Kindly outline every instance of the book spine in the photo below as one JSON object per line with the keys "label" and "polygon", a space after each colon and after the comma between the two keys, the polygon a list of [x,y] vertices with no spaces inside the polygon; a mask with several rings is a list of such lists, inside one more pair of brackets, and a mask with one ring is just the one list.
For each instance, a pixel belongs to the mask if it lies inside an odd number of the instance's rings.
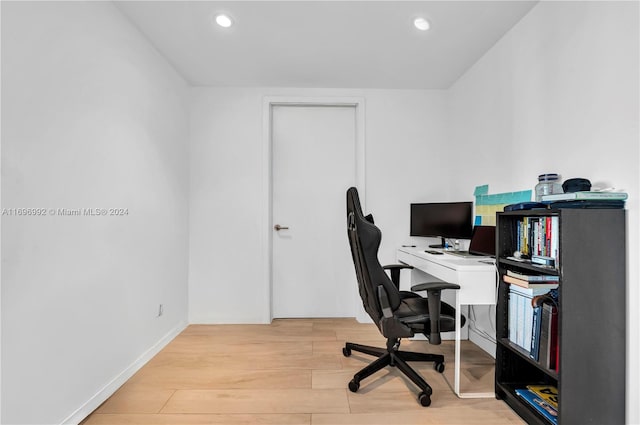
{"label": "book spine", "polygon": [[545,224],[544,218],[541,218],[538,222],[538,242],[537,255],[543,255],[544,249],[544,222]]}
{"label": "book spine", "polygon": [[549,350],[549,354],[547,366],[549,370],[557,370],[557,365],[556,361],[558,354],[558,312],[556,307],[552,305],[551,314],[551,324],[550,333]]}
{"label": "book spine", "polygon": [[544,367],[550,370],[557,370],[557,359],[559,355],[558,344],[558,311],[555,305],[548,304],[544,303],[542,307],[541,326],[539,346],[539,355],[538,362]]}
{"label": "book spine", "polygon": [[[531,297],[522,294],[514,293],[510,293],[509,300],[510,298],[510,316],[509,321],[510,325],[509,332],[509,339],[528,353],[531,349],[533,317],[533,308],[531,304]],[[511,332],[515,329],[514,336]],[[515,320],[511,320],[512,316]],[[514,311],[512,314],[512,307]]]}
{"label": "book spine", "polygon": [[546,217],[545,226],[545,255],[548,256],[556,258],[552,256],[551,244],[552,232],[551,217]]}
{"label": "book spine", "polygon": [[531,340],[531,344],[530,357],[537,361],[538,361],[539,357],[539,343],[541,323],[540,324],[542,308],[538,306],[533,309],[532,337]]}
{"label": "book spine", "polygon": [[[546,294],[550,291],[554,289],[558,288],[559,284],[556,282],[550,282],[542,284],[530,284],[529,287],[525,287],[515,284],[510,284],[509,291],[514,293],[532,298],[532,297]],[[508,275],[503,278],[507,279]]]}
{"label": "book spine", "polygon": [[517,337],[516,332],[517,326],[516,321],[517,323],[517,295],[509,292],[509,340],[516,345],[517,341]]}
{"label": "book spine", "polygon": [[551,257],[556,258],[556,264],[559,264],[559,217],[553,216],[551,222]]}
{"label": "book spine", "polygon": [[541,320],[541,327],[539,340],[538,355],[538,361],[541,365],[546,367],[548,359],[549,353],[550,318],[550,306],[544,303],[542,307]]}
{"label": "book spine", "polygon": [[519,279],[515,277],[507,275],[503,275],[503,282],[513,285],[511,289],[522,294],[531,296],[536,295],[547,292],[551,289],[557,288],[558,284],[558,280],[552,281],[541,281],[529,282],[525,280]]}
{"label": "book spine", "polygon": [[511,276],[511,277],[532,283],[551,282],[559,282],[559,276],[545,275],[526,275],[515,272],[511,270],[507,270],[507,276]]}
{"label": "book spine", "polygon": [[530,353],[532,345],[533,315],[532,298],[524,297],[524,320],[523,347],[526,351]]}
{"label": "book spine", "polygon": [[538,248],[539,250],[539,221],[536,217],[533,222],[533,244],[532,248],[531,256],[538,255],[539,255]]}
{"label": "book spine", "polygon": [[576,193],[564,193],[560,194],[557,194],[543,195],[541,199],[543,201],[547,201],[568,200],[572,200],[576,199]]}
{"label": "book spine", "polygon": [[586,191],[584,192],[577,192],[557,194],[543,195],[542,197],[542,201],[552,201],[575,200],[624,200],[628,199],[628,194],[624,192],[592,192]]}
{"label": "book spine", "polygon": [[575,199],[582,200],[625,200],[628,198],[628,194],[623,192],[575,192]]}
{"label": "book spine", "polygon": [[529,282],[509,275],[503,275],[503,280],[507,283],[513,284],[526,288],[529,286]]}
{"label": "book spine", "polygon": [[529,234],[529,219],[530,218],[526,217],[523,220],[523,240],[521,252],[525,255],[529,255],[529,248],[528,244],[529,242],[528,238]]}
{"label": "book spine", "polygon": [[546,256],[538,255],[532,255],[531,260],[532,264],[537,264],[552,267],[556,267],[556,261],[554,258]]}
{"label": "book spine", "polygon": [[537,219],[538,218],[530,218],[530,222],[528,230],[529,230],[529,246],[528,251],[530,257],[534,254],[535,244],[535,230]]}
{"label": "book spine", "polygon": [[525,328],[524,324],[525,312],[525,298],[523,295],[517,294],[517,307],[516,330],[516,344],[524,349],[524,332]]}

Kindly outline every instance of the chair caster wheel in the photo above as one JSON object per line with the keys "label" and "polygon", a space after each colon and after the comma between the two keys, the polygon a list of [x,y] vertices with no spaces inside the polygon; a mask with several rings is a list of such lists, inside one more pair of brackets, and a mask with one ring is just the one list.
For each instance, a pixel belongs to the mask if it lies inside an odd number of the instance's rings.
{"label": "chair caster wheel", "polygon": [[352,354],[351,349],[347,348],[348,347],[343,347],[342,351],[344,356],[347,357],[348,357]]}
{"label": "chair caster wheel", "polygon": [[421,392],[418,396],[418,400],[420,404],[424,407],[426,407],[430,406],[431,402],[431,400],[430,396],[423,392]]}
{"label": "chair caster wheel", "polygon": [[357,392],[360,386],[359,382],[354,379],[350,381],[348,385],[350,391],[353,392]]}
{"label": "chair caster wheel", "polygon": [[441,362],[438,362],[434,364],[434,368],[437,372],[442,373],[444,372],[445,368],[445,364]]}

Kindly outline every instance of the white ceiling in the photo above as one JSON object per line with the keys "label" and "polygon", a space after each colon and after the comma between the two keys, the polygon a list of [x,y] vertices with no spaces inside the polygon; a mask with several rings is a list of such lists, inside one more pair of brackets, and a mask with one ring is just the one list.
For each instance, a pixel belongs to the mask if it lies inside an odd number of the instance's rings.
{"label": "white ceiling", "polygon": [[[117,6],[186,79],[191,84],[197,86],[238,86],[348,88],[447,89],[535,5],[536,1],[264,1],[116,1]],[[234,17],[235,25],[226,30],[212,23],[213,17],[222,11]],[[432,29],[425,33],[413,28],[413,19],[421,15],[431,21]]]}

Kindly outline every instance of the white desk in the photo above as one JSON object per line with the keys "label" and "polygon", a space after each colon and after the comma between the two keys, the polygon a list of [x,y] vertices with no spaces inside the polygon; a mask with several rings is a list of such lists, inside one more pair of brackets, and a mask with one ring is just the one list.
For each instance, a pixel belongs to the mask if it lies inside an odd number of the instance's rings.
{"label": "white desk", "polygon": [[460,290],[455,291],[456,324],[455,329],[455,352],[454,391],[459,398],[494,398],[496,393],[460,393],[460,341],[461,333],[460,326],[461,320],[460,305],[496,305],[496,276],[495,267],[492,263],[492,259],[483,257],[473,258],[465,258],[444,252],[440,255],[427,253],[424,248],[403,247],[397,250],[397,260],[444,281],[460,285]]}

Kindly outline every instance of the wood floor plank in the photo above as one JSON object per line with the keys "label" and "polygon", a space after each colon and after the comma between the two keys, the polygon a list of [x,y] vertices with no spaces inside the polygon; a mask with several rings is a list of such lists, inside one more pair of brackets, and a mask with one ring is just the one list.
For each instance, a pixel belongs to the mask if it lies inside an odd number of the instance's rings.
{"label": "wood floor plank", "polygon": [[177,390],[162,409],[161,413],[232,413],[236,412],[255,413],[349,413],[349,405],[347,399],[346,390],[307,390],[303,389],[293,390],[273,390],[258,389],[254,390]]}
{"label": "wood floor plank", "polygon": [[311,419],[311,414],[217,414],[219,415],[211,414],[95,414],[81,425],[112,425],[116,424],[121,425],[310,425]]}
{"label": "wood floor plank", "polygon": [[133,389],[129,390],[121,388],[95,411],[98,413],[158,413],[174,393],[174,390],[152,388],[150,389],[139,390]]}
{"label": "wood floor plank", "polygon": [[[394,391],[382,391],[374,385],[368,387],[362,386],[358,392],[348,394],[351,413],[377,413],[422,411],[425,408],[417,402],[417,395],[420,391],[416,388],[408,387]],[[451,400],[446,391],[437,391],[432,396],[432,406],[439,406]]]}
{"label": "wood floor plank", "polygon": [[189,389],[229,389],[276,388],[283,389],[290,388],[311,388],[312,370],[252,370],[224,369],[214,366],[209,367],[184,367],[144,368],[128,381],[125,386],[140,388]]}
{"label": "wood floor plank", "polygon": [[484,411],[463,408],[452,411],[448,409],[436,409],[426,408],[421,411],[401,412],[388,412],[344,414],[312,414],[311,425],[387,425],[391,424],[414,425],[450,425],[475,424],[480,425],[513,424],[523,425],[526,423],[518,417],[513,415],[506,415],[502,412]]}
{"label": "wood floor plank", "polygon": [[244,340],[240,342],[231,344],[221,342],[219,338],[209,335],[179,335],[160,352],[186,355],[199,352],[202,353],[213,351],[220,353],[231,353],[239,355],[250,355],[257,352],[277,355],[289,351],[312,352],[313,341],[266,341]]}
{"label": "wood floor plank", "polygon": [[276,321],[271,325],[216,325],[212,327],[211,325],[189,325],[181,335],[187,336],[196,335],[207,335],[211,337],[216,338],[222,342],[231,343],[252,341],[255,342],[290,342],[332,340],[336,340],[336,335],[334,330],[313,330],[313,322],[298,323],[294,321],[281,321]]}
{"label": "wood floor plank", "polygon": [[[418,389],[414,387],[408,387],[401,391],[380,391],[376,389],[369,390],[361,388],[357,393],[348,393],[350,408],[350,412],[354,414],[361,413],[417,412],[424,411],[425,407],[421,406],[417,401]],[[447,410],[461,421],[465,416],[464,412],[470,410],[479,415],[486,410],[497,411],[512,414],[511,410],[505,403],[492,399],[460,399],[450,391],[434,391],[431,397],[432,405],[425,409],[432,414],[442,409]],[[457,422],[461,423],[473,423],[471,422]]]}
{"label": "wood floor plank", "polygon": [[228,369],[256,370],[265,369],[334,369],[340,367],[340,361],[341,351],[337,350],[332,353],[326,352],[313,353],[311,342],[303,342],[299,345],[290,343],[249,343],[243,342],[224,347],[218,347],[214,344],[188,352],[186,348],[163,350],[148,363],[148,367],[214,367]]}

